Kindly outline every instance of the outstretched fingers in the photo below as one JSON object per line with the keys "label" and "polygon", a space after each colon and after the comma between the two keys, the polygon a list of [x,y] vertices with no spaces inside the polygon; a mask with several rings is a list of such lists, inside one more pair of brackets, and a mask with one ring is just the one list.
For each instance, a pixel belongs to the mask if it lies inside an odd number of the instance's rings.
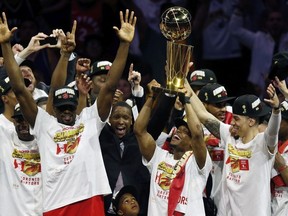
{"label": "outstretched fingers", "polygon": [[135,26],[137,21],[137,17],[135,16],[134,15],[134,11],[131,11],[129,22],[134,28]]}

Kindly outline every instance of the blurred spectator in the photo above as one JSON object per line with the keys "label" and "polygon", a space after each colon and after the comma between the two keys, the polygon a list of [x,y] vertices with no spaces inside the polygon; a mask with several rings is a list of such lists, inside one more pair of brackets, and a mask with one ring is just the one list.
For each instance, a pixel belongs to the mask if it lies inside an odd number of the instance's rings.
{"label": "blurred spectator", "polygon": [[253,32],[243,27],[243,11],[245,10],[245,6],[244,9],[240,3],[239,5],[235,10],[230,22],[230,32],[244,45],[248,47],[251,51],[251,59],[250,70],[248,78],[248,82],[252,84],[253,93],[261,97],[264,97],[267,84],[265,83],[270,81],[267,78],[270,71],[271,66],[272,62],[272,58],[275,53],[288,50],[288,33],[284,27],[283,16],[280,10],[274,10],[266,11],[263,15],[264,21],[264,28],[256,32]]}
{"label": "blurred spectator", "polygon": [[[235,1],[227,0],[220,1],[216,0],[204,0],[200,2],[196,13],[192,31],[192,37],[197,43],[195,42],[196,68],[208,68],[214,71],[220,84],[224,85],[228,92],[229,92],[233,95],[239,95],[242,86],[246,78],[244,67],[242,60],[241,46],[237,39],[232,36],[229,31],[229,21],[235,7]],[[237,79],[235,79],[235,74],[237,74]]]}
{"label": "blurred spectator", "polygon": [[66,33],[69,30],[71,21],[71,1],[67,0],[40,0],[42,8],[40,12],[40,14],[48,25],[49,31],[52,31],[52,29],[62,28]]}
{"label": "blurred spectator", "polygon": [[15,26],[19,27],[23,20],[29,19],[33,18],[38,17],[41,6],[39,0],[2,0],[0,3],[0,12],[5,11],[8,21],[9,26],[13,27]]}
{"label": "blurred spectator", "polygon": [[94,62],[105,59],[104,57],[105,49],[104,39],[103,36],[95,34],[90,34],[85,37],[84,43],[83,45],[83,49],[80,50],[78,54],[81,56],[82,56],[91,60],[91,62]]}
{"label": "blurred spectator", "polygon": [[96,0],[72,0],[71,3],[71,19],[73,20],[77,20],[78,25],[78,29],[76,33],[77,52],[81,50],[83,46],[84,42],[86,36],[92,34],[100,34],[102,33],[101,29],[102,21],[102,4],[100,1]]}

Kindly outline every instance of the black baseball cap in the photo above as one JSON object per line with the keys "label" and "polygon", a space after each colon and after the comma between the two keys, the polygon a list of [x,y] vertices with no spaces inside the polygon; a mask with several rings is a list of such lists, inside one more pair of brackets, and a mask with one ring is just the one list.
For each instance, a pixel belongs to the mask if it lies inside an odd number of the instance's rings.
{"label": "black baseball cap", "polygon": [[13,116],[10,117],[15,118],[23,117],[20,107],[20,105],[18,104],[16,104],[14,109],[14,113]]}
{"label": "black baseball cap", "polygon": [[65,86],[55,90],[54,92],[53,105],[56,107],[58,107],[66,105],[71,105],[75,107],[77,107],[78,103],[78,96],[74,88],[67,86]]}
{"label": "black baseball cap", "polygon": [[251,95],[247,94],[245,95],[239,96],[234,102],[232,107],[233,111],[233,114],[241,115],[251,117],[261,117],[267,115],[271,110],[271,108],[263,102],[260,99],[260,98],[254,95]]}
{"label": "black baseball cap", "polygon": [[181,126],[186,126],[188,129],[187,118],[186,116],[182,116],[184,117],[176,118],[174,120],[174,126],[175,124],[176,128],[179,128]]}
{"label": "black baseball cap", "polygon": [[228,101],[235,98],[236,97],[228,97],[227,94],[225,87],[217,83],[211,83],[213,84],[208,84],[202,87],[198,94],[199,99],[203,102],[207,103],[211,103],[214,104]]}
{"label": "black baseball cap", "polygon": [[28,67],[33,71],[35,70],[35,65],[33,61],[27,59],[23,61],[19,66],[19,67],[23,66],[27,66]]}
{"label": "black baseball cap", "polygon": [[287,101],[283,101],[280,105],[281,115],[283,119],[288,120],[288,102]]}
{"label": "black baseball cap", "polygon": [[276,76],[280,79],[278,80],[283,80],[287,78],[288,76],[288,52],[281,52],[275,54],[272,59],[272,63],[269,75],[269,79],[275,79],[275,75]]}
{"label": "black baseball cap", "polygon": [[107,74],[110,69],[112,65],[112,63],[108,61],[97,61],[93,63],[91,68],[88,74],[88,76],[92,77],[93,76],[98,75]]}
{"label": "black baseball cap", "polygon": [[193,71],[190,75],[189,82],[191,86],[203,86],[209,83],[216,83],[217,81],[216,75],[215,74],[212,70],[208,69],[201,69]]}
{"label": "black baseball cap", "polygon": [[9,77],[7,77],[1,80],[0,81],[0,95],[4,95],[8,93],[7,92],[11,89],[10,81]]}
{"label": "black baseball cap", "polygon": [[117,212],[119,209],[119,203],[121,198],[124,194],[128,193],[132,195],[137,199],[138,195],[137,190],[134,186],[130,185],[127,185],[123,187],[119,190],[121,191],[115,192],[117,193],[113,196],[112,200],[112,204],[114,212],[117,214]]}

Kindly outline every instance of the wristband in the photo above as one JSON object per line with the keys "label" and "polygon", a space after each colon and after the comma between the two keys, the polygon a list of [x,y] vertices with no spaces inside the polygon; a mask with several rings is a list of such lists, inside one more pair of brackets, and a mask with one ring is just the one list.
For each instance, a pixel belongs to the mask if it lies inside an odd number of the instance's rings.
{"label": "wristband", "polygon": [[281,166],[276,170],[280,173],[286,169],[288,168],[288,166],[286,165],[282,165],[284,166]]}
{"label": "wristband", "polygon": [[180,94],[179,96],[179,100],[182,104],[183,105],[191,103],[190,102],[190,97],[183,95],[185,94]]}

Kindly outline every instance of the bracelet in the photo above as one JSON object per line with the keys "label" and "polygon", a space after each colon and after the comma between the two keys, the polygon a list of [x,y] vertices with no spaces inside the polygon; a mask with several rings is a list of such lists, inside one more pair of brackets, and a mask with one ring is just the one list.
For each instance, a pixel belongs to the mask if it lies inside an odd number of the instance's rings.
{"label": "bracelet", "polygon": [[284,166],[281,166],[276,170],[280,173],[286,169],[288,168],[288,166],[286,165],[282,165]]}
{"label": "bracelet", "polygon": [[190,104],[190,97],[186,96],[185,95],[184,100],[185,104]]}

